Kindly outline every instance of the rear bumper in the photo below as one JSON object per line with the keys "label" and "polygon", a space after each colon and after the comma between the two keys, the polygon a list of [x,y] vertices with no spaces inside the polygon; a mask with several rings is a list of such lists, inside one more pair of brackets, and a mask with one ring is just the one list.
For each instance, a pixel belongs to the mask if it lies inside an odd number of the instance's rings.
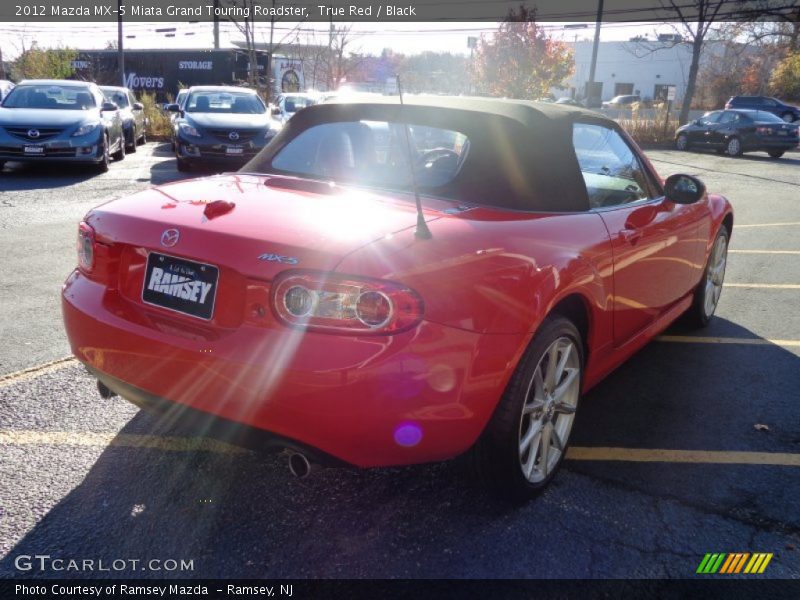
{"label": "rear bumper", "polygon": [[786,151],[798,148],[800,141],[796,138],[789,139],[785,138],[760,139],[756,138],[748,141],[743,145],[746,150],[784,150]]}
{"label": "rear bumper", "polygon": [[[353,337],[302,332],[274,323],[262,327],[245,324],[214,336],[204,336],[193,320],[137,306],[76,271],[65,281],[62,299],[64,322],[73,353],[115,391],[138,404],[143,398],[158,399],[157,404],[185,407],[270,434],[286,446],[309,447],[347,463],[363,467],[421,463],[451,458],[467,450],[476,440],[488,420],[527,341],[528,335],[482,335],[423,321],[417,328],[394,336]],[[119,315],[138,311],[136,323]]]}
{"label": "rear bumper", "polygon": [[297,441],[274,434],[265,430],[227,419],[161,398],[100,371],[89,365],[85,365],[88,371],[117,395],[150,412],[156,413],[167,422],[173,424],[180,423],[181,431],[260,451],[290,449],[304,454],[312,461],[325,466],[344,466],[348,464],[317,449]]}

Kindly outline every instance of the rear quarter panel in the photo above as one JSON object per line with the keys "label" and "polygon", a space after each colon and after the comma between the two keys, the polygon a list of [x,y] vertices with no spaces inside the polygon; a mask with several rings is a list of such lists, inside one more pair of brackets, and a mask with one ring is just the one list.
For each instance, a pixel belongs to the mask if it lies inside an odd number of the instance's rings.
{"label": "rear quarter panel", "polygon": [[588,344],[594,350],[611,343],[612,253],[607,231],[599,215],[592,213],[523,213],[478,207],[456,216],[447,216],[431,223],[432,240],[416,239],[412,232],[405,232],[364,247],[346,257],[337,267],[339,272],[361,274],[402,282],[421,294],[425,304],[425,320],[443,325],[490,335],[526,333],[524,347],[516,349],[519,356],[542,321],[559,301],[575,293],[581,297],[589,317]]}

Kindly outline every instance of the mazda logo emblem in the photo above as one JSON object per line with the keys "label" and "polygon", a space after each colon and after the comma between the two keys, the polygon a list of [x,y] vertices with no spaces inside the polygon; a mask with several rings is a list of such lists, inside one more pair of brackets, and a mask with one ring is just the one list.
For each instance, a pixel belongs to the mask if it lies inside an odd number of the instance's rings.
{"label": "mazda logo emblem", "polygon": [[180,235],[178,229],[168,229],[163,232],[161,236],[161,245],[167,247],[172,247],[176,245],[179,239]]}
{"label": "mazda logo emblem", "polygon": [[230,132],[228,137],[231,141],[235,141],[239,139],[239,137],[240,137],[238,133],[234,131],[235,132]]}
{"label": "mazda logo emblem", "polygon": [[27,136],[30,138],[35,139],[39,137],[40,136],[40,132],[36,129],[31,129],[27,131]]}

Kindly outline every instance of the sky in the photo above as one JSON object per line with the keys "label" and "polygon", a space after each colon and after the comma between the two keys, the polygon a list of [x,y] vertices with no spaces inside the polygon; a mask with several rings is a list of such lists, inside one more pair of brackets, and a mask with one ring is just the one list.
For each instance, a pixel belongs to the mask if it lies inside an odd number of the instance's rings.
{"label": "sky", "polygon": [[[468,54],[467,37],[490,33],[497,28],[497,24],[481,22],[416,22],[412,23],[352,23],[354,40],[351,49],[360,53],[379,54],[386,47],[397,53],[416,54],[425,51],[447,51]],[[18,23],[0,22],[0,45],[4,60],[11,60],[34,41],[41,47],[67,46],[82,49],[104,48],[111,41],[117,39],[117,23]],[[161,48],[213,48],[212,23],[135,23],[124,24],[124,47],[134,49]],[[328,23],[305,23],[277,22],[274,34],[274,43],[291,42],[327,44]],[[631,36],[673,31],[669,25],[650,23],[629,24],[607,23],[601,27],[601,41],[628,40]],[[541,23],[555,37],[568,41],[593,39],[594,23],[575,24],[557,23]],[[221,47],[231,47],[231,41],[244,39],[232,23],[221,23]],[[256,42],[269,42],[269,24],[256,29]],[[155,31],[173,28],[175,32],[159,32]],[[166,37],[167,33],[174,33],[174,37]]]}

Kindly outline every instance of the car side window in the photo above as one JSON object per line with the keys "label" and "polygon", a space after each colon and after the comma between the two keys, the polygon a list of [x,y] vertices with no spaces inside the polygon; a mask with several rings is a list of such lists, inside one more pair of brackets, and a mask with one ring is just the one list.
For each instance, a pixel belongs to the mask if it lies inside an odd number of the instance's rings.
{"label": "car side window", "polygon": [[602,125],[576,122],[573,126],[573,142],[575,151],[586,186],[591,208],[611,207],[656,197],[653,192],[655,188],[634,151],[616,131]]}
{"label": "car side window", "polygon": [[728,112],[724,112],[726,113],[723,113],[719,120],[720,125],[721,124],[725,124],[734,122],[736,119],[736,113]]}
{"label": "car side window", "polygon": [[721,111],[715,111],[717,112],[712,112],[702,116],[698,121],[699,124],[705,125],[717,123],[722,115]]}

